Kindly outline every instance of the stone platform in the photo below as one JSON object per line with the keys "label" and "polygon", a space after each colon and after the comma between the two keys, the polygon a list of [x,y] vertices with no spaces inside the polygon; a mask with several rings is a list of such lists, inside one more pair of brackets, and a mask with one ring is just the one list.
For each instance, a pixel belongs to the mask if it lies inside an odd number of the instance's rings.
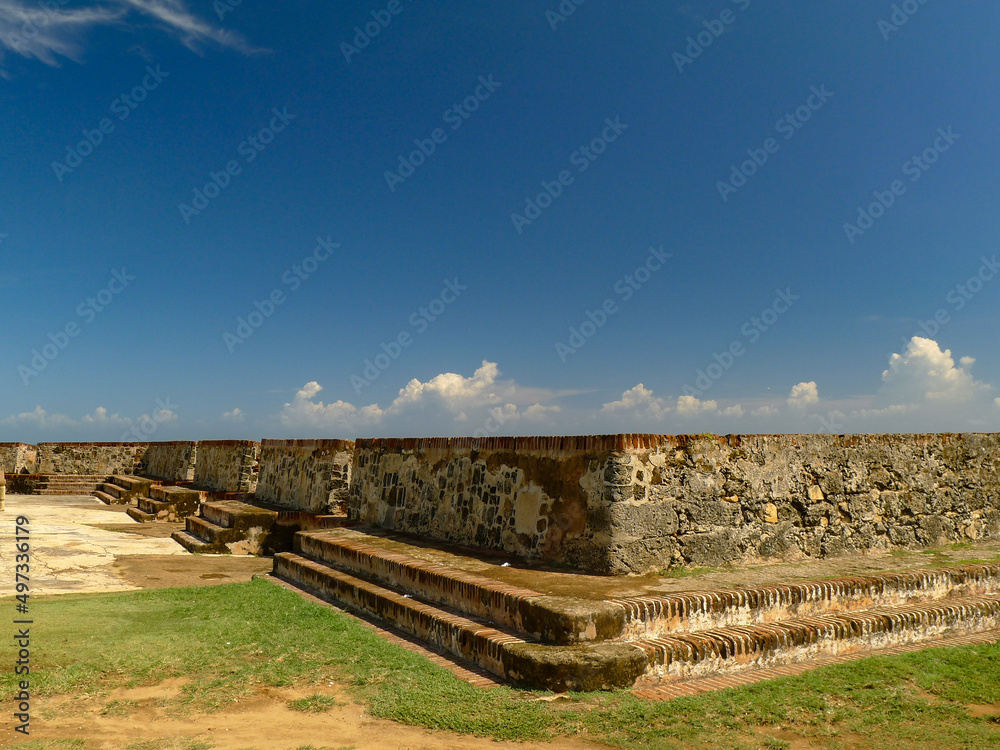
{"label": "stone platform", "polygon": [[[274,574],[330,601],[381,620],[511,682],[560,691],[660,685],[710,674],[729,674],[804,662],[824,656],[841,655],[1000,628],[1000,546],[986,545],[973,552],[989,560],[975,560],[969,550],[955,550],[946,555],[882,555],[867,557],[709,572],[696,578],[587,576],[540,568],[396,535],[341,529],[297,532],[294,551],[275,554]],[[929,560],[948,563],[928,569]],[[923,569],[904,570],[922,560]]]}

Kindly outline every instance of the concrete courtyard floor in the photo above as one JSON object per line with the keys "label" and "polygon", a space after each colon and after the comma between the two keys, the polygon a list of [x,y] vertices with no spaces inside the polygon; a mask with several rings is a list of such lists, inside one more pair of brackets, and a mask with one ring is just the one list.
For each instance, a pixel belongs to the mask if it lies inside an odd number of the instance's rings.
{"label": "concrete courtyard floor", "polygon": [[170,538],[171,531],[183,528],[183,524],[169,523],[139,524],[126,515],[126,506],[107,506],[92,495],[51,496],[7,494],[6,509],[0,517],[0,598],[15,593],[15,525],[18,515],[29,518],[30,567],[30,597],[58,594],[124,591],[167,586],[188,586],[248,580],[255,574],[270,572],[271,559],[214,555],[192,555]]}

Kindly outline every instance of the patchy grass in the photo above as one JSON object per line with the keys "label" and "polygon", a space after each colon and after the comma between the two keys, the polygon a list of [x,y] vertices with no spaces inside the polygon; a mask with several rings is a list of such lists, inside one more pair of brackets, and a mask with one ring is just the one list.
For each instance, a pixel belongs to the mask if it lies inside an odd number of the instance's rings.
{"label": "patchy grass", "polygon": [[317,713],[326,711],[333,707],[345,705],[330,696],[317,693],[301,699],[293,700],[288,702],[289,709],[302,712],[313,712]]}
{"label": "patchy grass", "polygon": [[[442,729],[506,740],[544,740],[564,734],[627,748],[780,748],[804,740],[821,747],[993,748],[1000,747],[1000,725],[994,716],[974,715],[969,706],[1000,706],[1000,645],[927,650],[899,657],[876,657],[813,671],[800,676],[663,703],[650,703],[625,692],[572,694],[559,701],[537,700],[550,694],[502,687],[486,690],[474,688],[421,656],[386,642],[375,633],[335,611],[310,602],[266,580],[204,588],[161,589],[119,594],[51,597],[33,602],[33,642],[45,645],[32,654],[33,696],[85,693],[106,699],[114,688],[153,685],[181,676],[189,678],[178,697],[164,699],[171,712],[223,710],[267,687],[341,685],[373,715],[435,730]],[[327,710],[335,699],[316,693],[297,702],[296,710]],[[82,742],[20,744],[26,750],[83,748]],[[15,692],[13,674],[0,675],[4,701]],[[105,701],[104,712],[129,711],[130,701]],[[149,748],[188,749],[177,740]]]}

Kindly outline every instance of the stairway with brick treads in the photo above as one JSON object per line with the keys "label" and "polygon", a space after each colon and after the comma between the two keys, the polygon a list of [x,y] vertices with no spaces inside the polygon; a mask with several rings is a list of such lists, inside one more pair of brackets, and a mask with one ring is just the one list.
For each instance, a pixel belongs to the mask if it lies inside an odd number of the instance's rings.
{"label": "stairway with brick treads", "polygon": [[167,486],[157,485],[149,488],[145,494],[136,499],[136,507],[127,509],[127,514],[136,521],[142,523],[158,521],[168,521],[175,522],[195,514],[199,511],[204,492],[182,486]]}
{"label": "stairway with brick treads", "polygon": [[204,501],[198,515],[190,515],[185,518],[185,531],[173,531],[172,538],[191,552],[225,554],[267,554],[270,550],[268,536],[277,519],[277,511],[262,508],[234,500]]}
{"label": "stairway with brick treads", "polygon": [[736,674],[751,670],[805,662],[822,656],[870,652],[883,648],[1000,628],[1000,564],[961,565],[936,569],[791,583],[770,586],[596,600],[547,595],[491,577],[488,565],[481,575],[464,571],[401,549],[398,538],[389,546],[381,536],[352,530],[299,532],[294,551],[275,554],[274,575],[332,602],[386,622],[436,648],[472,662],[504,679],[551,690],[587,690],[665,684],[713,674]]}
{"label": "stairway with brick treads", "polygon": [[92,494],[106,504],[111,505],[135,505],[137,498],[148,494],[152,486],[159,485],[159,481],[131,475],[112,475],[104,478],[104,481],[100,482]]}

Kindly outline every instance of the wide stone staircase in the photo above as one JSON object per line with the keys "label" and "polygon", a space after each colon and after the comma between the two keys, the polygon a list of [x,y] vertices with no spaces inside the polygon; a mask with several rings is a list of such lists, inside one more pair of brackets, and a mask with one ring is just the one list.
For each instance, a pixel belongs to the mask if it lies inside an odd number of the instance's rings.
{"label": "wide stone staircase", "polygon": [[273,551],[272,530],[277,522],[278,512],[234,500],[208,501],[202,504],[198,516],[190,515],[185,518],[185,531],[175,531],[171,537],[191,552],[206,553],[257,555],[267,554]]}
{"label": "wide stone staircase", "polygon": [[338,605],[382,620],[444,652],[457,656],[512,682],[555,691],[606,689],[675,682],[712,674],[736,672],[812,660],[818,656],[870,652],[880,648],[1000,628],[1000,564],[971,564],[905,572],[782,583],[770,586],[597,599],[549,595],[504,581],[503,565],[478,559],[472,572],[463,569],[461,552],[438,549],[430,556],[425,545],[407,546],[385,535],[343,529],[297,532],[293,551],[274,555],[274,575]]}
{"label": "wide stone staircase", "polygon": [[136,507],[129,508],[126,512],[134,520],[141,523],[160,521],[175,522],[197,513],[201,504],[204,492],[182,486],[165,486],[157,484],[150,487],[146,493],[136,498]]}
{"label": "wide stone staircase", "polygon": [[104,478],[91,493],[107,505],[134,505],[138,497],[148,494],[152,486],[160,484],[156,480],[130,475],[111,475]]}
{"label": "wide stone staircase", "polygon": [[33,482],[33,494],[44,495],[91,495],[105,477],[101,475],[75,475],[47,474],[32,476]]}

